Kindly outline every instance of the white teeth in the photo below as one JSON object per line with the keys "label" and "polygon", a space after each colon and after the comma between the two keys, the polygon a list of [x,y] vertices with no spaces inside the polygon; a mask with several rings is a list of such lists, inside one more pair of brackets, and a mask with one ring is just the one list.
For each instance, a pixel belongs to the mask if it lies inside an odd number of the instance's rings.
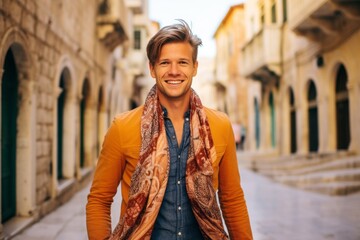
{"label": "white teeth", "polygon": [[182,82],[180,81],[167,81],[167,83],[172,84],[180,84]]}

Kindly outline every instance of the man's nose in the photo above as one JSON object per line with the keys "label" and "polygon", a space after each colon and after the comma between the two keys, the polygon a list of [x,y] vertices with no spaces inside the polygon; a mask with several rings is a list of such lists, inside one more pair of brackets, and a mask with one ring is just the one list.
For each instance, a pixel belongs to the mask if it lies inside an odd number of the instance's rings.
{"label": "man's nose", "polygon": [[179,69],[178,64],[174,63],[170,65],[170,68],[169,73],[173,75],[175,75],[179,74]]}

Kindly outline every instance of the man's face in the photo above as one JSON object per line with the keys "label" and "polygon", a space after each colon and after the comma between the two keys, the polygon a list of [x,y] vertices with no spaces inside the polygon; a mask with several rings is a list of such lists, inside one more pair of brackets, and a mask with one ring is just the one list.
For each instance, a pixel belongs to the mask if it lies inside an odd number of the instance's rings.
{"label": "man's face", "polygon": [[168,43],[162,46],[159,58],[155,63],[153,67],[150,63],[151,76],[156,79],[157,87],[160,101],[164,104],[164,101],[174,101],[183,100],[187,97],[189,100],[192,79],[197,73],[198,62],[193,63],[192,57],[193,49],[189,43],[181,42],[174,43]]}

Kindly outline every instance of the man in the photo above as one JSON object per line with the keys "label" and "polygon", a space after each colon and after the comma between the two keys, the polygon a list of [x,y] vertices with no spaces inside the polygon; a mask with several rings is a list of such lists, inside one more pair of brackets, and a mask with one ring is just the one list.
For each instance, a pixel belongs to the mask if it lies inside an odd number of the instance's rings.
{"label": "man", "polygon": [[[162,28],[148,43],[147,52],[151,75],[157,82],[150,92],[144,105],[116,117],[106,134],[86,207],[87,219],[87,227],[89,239],[209,239],[229,239],[222,224],[222,214],[231,239],[253,239],[246,204],[240,182],[233,132],[230,121],[225,114],[203,107],[199,98],[191,88],[192,78],[197,74],[197,50],[202,41],[192,33],[185,21]],[[111,234],[110,207],[120,181],[122,197],[120,221]],[[217,189],[222,213],[218,205],[216,195]]]}

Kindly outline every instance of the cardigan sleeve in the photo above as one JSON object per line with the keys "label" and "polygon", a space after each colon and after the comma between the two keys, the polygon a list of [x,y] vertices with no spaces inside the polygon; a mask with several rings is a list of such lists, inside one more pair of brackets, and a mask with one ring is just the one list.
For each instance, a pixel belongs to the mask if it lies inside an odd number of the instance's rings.
{"label": "cardigan sleeve", "polygon": [[115,119],[108,130],[104,139],[102,147],[96,168],[86,207],[86,220],[88,236],[89,240],[108,239],[111,233],[111,205],[124,171],[125,165],[125,161],[121,151],[119,127]]}
{"label": "cardigan sleeve", "polygon": [[244,195],[243,190],[241,186],[236,153],[236,147],[233,133],[230,121],[227,121],[225,134],[226,134],[227,143],[225,151],[219,166],[219,198],[222,211],[227,228],[231,239],[235,239],[248,240],[253,239],[252,234],[248,212]]}

